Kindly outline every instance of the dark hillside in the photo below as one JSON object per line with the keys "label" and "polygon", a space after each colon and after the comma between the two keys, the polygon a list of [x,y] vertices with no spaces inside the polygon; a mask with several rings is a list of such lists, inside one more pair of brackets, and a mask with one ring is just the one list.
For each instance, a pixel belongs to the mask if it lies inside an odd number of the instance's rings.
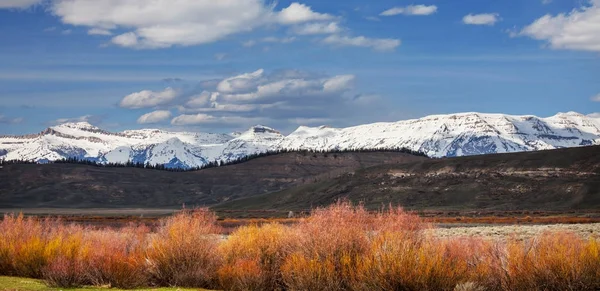
{"label": "dark hillside", "polygon": [[440,159],[423,160],[401,164],[375,166],[329,180],[324,180],[274,193],[224,203],[215,207],[216,210],[268,209],[291,210],[304,210],[312,207],[327,205],[340,198],[347,198],[355,202],[363,201],[369,208],[376,208],[389,203],[399,204],[411,209],[424,210],[448,210],[469,211],[497,210],[501,211],[514,210],[534,210],[557,211],[600,210],[600,146],[507,154],[501,154]]}
{"label": "dark hillside", "polygon": [[0,208],[35,208],[44,207],[67,208],[157,208],[202,205],[211,205],[229,200],[277,191],[299,185],[324,180],[330,180],[340,175],[365,167],[389,163],[400,163],[422,160],[427,158],[395,152],[327,153],[287,153],[254,159],[244,163],[192,172],[169,172],[156,170],[132,168],[106,168],[75,164],[49,164],[45,165],[27,164],[4,165],[0,172]]}

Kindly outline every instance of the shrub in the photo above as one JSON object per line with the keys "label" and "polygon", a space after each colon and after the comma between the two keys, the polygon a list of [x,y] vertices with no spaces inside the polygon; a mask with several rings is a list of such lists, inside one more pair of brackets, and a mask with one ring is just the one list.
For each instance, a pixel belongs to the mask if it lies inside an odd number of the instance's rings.
{"label": "shrub", "polygon": [[219,281],[222,287],[228,290],[246,290],[250,289],[277,290],[283,288],[283,282],[281,272],[281,267],[287,255],[292,251],[296,238],[295,233],[285,226],[273,223],[260,226],[254,225],[241,227],[231,234],[227,241],[222,244],[220,248],[221,255],[224,260],[224,264],[219,271]]}
{"label": "shrub", "polygon": [[311,258],[302,253],[295,253],[287,258],[282,268],[283,279],[289,290],[343,290],[345,282],[336,266],[338,263],[334,257],[315,257]]}
{"label": "shrub", "polygon": [[54,254],[58,244],[48,244],[52,240],[53,230],[58,222],[47,219],[42,221],[32,218],[26,218],[21,214],[17,216],[13,215],[5,215],[3,220],[0,223],[0,256],[0,272],[5,275],[38,278],[42,278],[42,271]]}
{"label": "shrub", "polygon": [[[318,278],[319,284],[327,288],[335,286],[342,288],[348,288],[348,271],[354,268],[358,259],[368,250],[370,234],[373,230],[373,217],[362,205],[354,206],[348,202],[341,201],[326,208],[314,210],[309,217],[300,221],[294,228],[298,234],[297,245],[295,254],[286,260],[283,275],[286,286],[291,289],[298,290],[305,288],[307,283]],[[299,271],[304,267],[310,267],[306,273]]]}
{"label": "shrub", "polygon": [[154,282],[159,285],[168,286],[197,287],[212,288],[216,283],[216,272],[220,264],[220,260],[217,247],[221,239],[219,235],[220,229],[216,224],[216,216],[206,209],[197,209],[192,211],[185,211],[163,221],[156,234],[154,234],[147,252],[150,273]]}
{"label": "shrub", "polygon": [[86,261],[86,274],[92,284],[98,286],[108,286],[129,289],[147,285],[149,277],[146,268],[145,250],[147,244],[146,239],[148,232],[147,228],[129,226],[116,231],[112,230],[108,230],[94,231],[90,232],[87,239],[91,250]]}
{"label": "shrub", "polygon": [[597,240],[593,239],[587,242],[573,234],[565,233],[546,233],[531,240],[523,242],[515,241],[509,242],[507,246],[505,273],[505,284],[504,288],[515,289],[571,290],[597,290],[600,286],[600,258],[598,254],[599,244]]}
{"label": "shrub", "polygon": [[457,284],[467,282],[469,278],[468,254],[463,254],[456,252],[454,242],[428,238],[421,241],[397,232],[383,232],[374,239],[368,253],[363,256],[355,271],[357,275],[352,287],[356,290],[452,290]]}
{"label": "shrub", "polygon": [[57,233],[52,240],[48,242],[47,247],[54,250],[55,254],[50,258],[47,265],[42,269],[43,277],[46,283],[52,287],[64,287],[68,288],[79,287],[89,283],[89,279],[86,275],[87,269],[87,264],[90,259],[89,253],[91,248],[84,240],[84,230],[80,227],[70,227],[69,232]]}

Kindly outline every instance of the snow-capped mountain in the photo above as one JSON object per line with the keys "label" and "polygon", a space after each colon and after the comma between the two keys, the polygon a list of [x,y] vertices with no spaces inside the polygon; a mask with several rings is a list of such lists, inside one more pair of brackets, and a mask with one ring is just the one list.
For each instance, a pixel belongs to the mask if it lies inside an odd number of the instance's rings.
{"label": "snow-capped mountain", "polygon": [[279,143],[281,148],[306,149],[346,149],[403,147],[423,152],[432,157],[444,157],[539,150],[600,144],[600,119],[573,112],[568,112],[545,118],[540,118],[532,115],[518,116],[499,114],[464,113],[445,115],[433,115],[422,118],[389,123],[376,123],[340,129],[324,127],[311,128],[302,126]]}
{"label": "snow-capped mountain", "polygon": [[12,160],[21,159],[43,162],[69,157],[94,160],[100,162],[123,162],[130,161],[186,168],[200,166],[212,161],[231,161],[250,154],[281,149],[309,149],[318,150],[404,147],[409,149],[421,151],[433,157],[456,156],[537,150],[600,144],[600,119],[570,112],[544,118],[529,115],[517,116],[498,114],[466,113],[427,116],[423,118],[387,123],[376,123],[346,128],[314,127],[302,126],[286,137],[272,128],[264,126],[254,126],[244,133],[224,134],[182,132],[171,132],[155,129],[131,130],[115,133],[109,132],[84,122],[63,124],[49,128],[38,134],[19,136],[0,136],[0,159]]}

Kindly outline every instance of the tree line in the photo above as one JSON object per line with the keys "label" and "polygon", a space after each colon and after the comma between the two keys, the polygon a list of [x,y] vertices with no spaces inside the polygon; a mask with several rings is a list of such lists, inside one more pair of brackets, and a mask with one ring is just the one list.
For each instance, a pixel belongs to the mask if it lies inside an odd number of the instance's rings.
{"label": "tree line", "polygon": [[[79,164],[99,167],[120,168],[138,168],[176,172],[182,172],[197,171],[205,169],[233,165],[243,163],[255,159],[270,156],[288,153],[297,153],[306,156],[311,156],[316,158],[320,155],[327,157],[331,156],[337,158],[338,154],[351,153],[391,152],[403,153],[417,156],[428,157],[425,153],[401,147],[393,148],[350,149],[311,150],[313,149],[303,150],[283,149],[275,150],[271,150],[259,153],[251,154],[225,161],[220,160],[210,161],[201,166],[183,168],[181,167],[170,167],[164,164],[155,164],[139,162],[135,162],[130,160],[124,163],[112,162],[100,162],[96,160],[76,157],[70,157],[46,162],[57,164]],[[0,165],[19,164],[40,164],[33,160],[10,160],[0,159]]]}

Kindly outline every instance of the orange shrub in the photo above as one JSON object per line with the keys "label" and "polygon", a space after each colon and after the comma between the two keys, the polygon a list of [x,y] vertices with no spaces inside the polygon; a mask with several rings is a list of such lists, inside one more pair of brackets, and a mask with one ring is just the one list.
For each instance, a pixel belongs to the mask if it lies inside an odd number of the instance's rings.
{"label": "orange shrub", "polygon": [[595,290],[600,289],[600,258],[598,254],[599,242],[593,239],[586,242],[576,235],[567,233],[546,233],[531,240],[523,242],[512,241],[507,244],[505,282],[504,288],[511,289],[579,290]]}
{"label": "orange shrub", "polygon": [[186,211],[164,220],[158,230],[153,236],[147,252],[148,265],[153,281],[157,284],[166,286],[201,287],[210,288],[216,285],[216,272],[220,264],[220,260],[217,247],[221,239],[219,235],[220,229],[216,224],[216,216],[206,209],[198,209],[191,211]]}
{"label": "orange shrub", "polygon": [[[294,255],[286,260],[285,266],[282,270],[285,283],[288,288],[298,290],[305,288],[307,283],[318,278],[320,283],[317,285],[322,285],[326,288],[337,286],[345,289],[348,285],[348,277],[346,271],[354,269],[357,261],[367,252],[369,244],[369,237],[373,230],[373,216],[362,205],[354,206],[348,202],[338,202],[326,208],[314,210],[308,218],[302,220],[293,227],[298,235],[296,251]],[[305,267],[310,267],[306,273],[299,271]]]}
{"label": "orange shrub", "polygon": [[255,225],[240,227],[233,233],[229,237],[220,247],[220,251],[221,255],[224,260],[224,264],[219,271],[219,281],[224,288],[228,290],[244,290],[253,289],[273,290],[282,289],[283,285],[280,268],[284,261],[286,256],[292,251],[296,240],[296,234],[288,227],[278,224],[273,223],[260,226]]}
{"label": "orange shrub", "polygon": [[343,290],[345,279],[341,276],[340,271],[335,268],[340,263],[336,261],[336,258],[330,257],[321,258],[317,257],[312,258],[300,253],[295,253],[287,258],[282,268],[283,279],[286,284],[288,290]]}
{"label": "orange shrub", "polygon": [[457,284],[469,281],[470,270],[468,249],[462,251],[467,253],[457,252],[456,245],[461,243],[451,241],[428,238],[422,241],[409,237],[402,233],[394,232],[383,232],[374,239],[368,253],[363,256],[355,270],[356,276],[352,289],[357,290],[452,290]]}
{"label": "orange shrub", "polygon": [[86,259],[86,274],[92,284],[98,286],[107,286],[122,288],[135,288],[147,285],[149,276],[146,271],[146,265],[145,252],[147,243],[146,238],[148,233],[148,229],[144,227],[134,227],[130,226],[117,230],[109,230],[93,231],[89,232],[87,238],[90,250]]}

